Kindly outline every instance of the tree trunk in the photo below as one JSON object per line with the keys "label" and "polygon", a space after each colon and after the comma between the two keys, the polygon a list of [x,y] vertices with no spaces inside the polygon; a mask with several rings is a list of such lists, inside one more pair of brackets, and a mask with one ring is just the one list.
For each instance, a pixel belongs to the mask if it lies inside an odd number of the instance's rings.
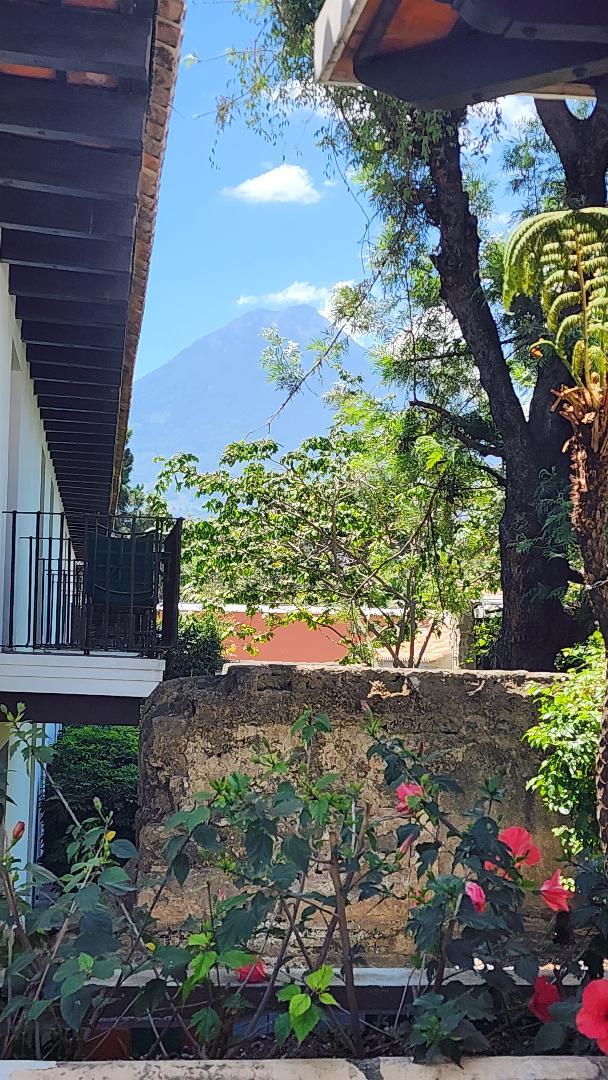
{"label": "tree trunk", "polygon": [[[561,448],[569,430],[562,420],[548,412],[549,386],[543,384],[544,412],[548,415],[536,440],[534,424],[527,422],[504,355],[498,329],[484,293],[479,262],[479,234],[476,216],[471,211],[463,179],[458,134],[458,115],[431,150],[429,163],[434,189],[426,208],[440,231],[440,248],[433,259],[440,276],[442,297],[453,314],[474,357],[495,424],[503,441],[506,467],[505,507],[499,530],[503,600],[503,621],[495,659],[497,667],[547,671],[553,668],[557,651],[581,638],[574,619],[566,613],[558,597],[548,594],[568,581],[567,561],[545,559],[538,542],[543,528],[536,509],[536,495],[541,471],[560,461]],[[555,571],[563,573],[561,582],[555,582]],[[536,408],[540,396],[534,396],[531,411]]]}
{"label": "tree trunk", "polygon": [[501,580],[503,595],[503,618],[496,659],[497,667],[545,672],[553,669],[557,652],[585,637],[577,620],[566,612],[555,590],[565,585],[572,573],[565,559],[547,559],[538,543],[541,531],[534,495],[542,468],[533,458],[526,463],[518,459],[507,463],[507,484],[504,510],[499,529],[501,560]]}
{"label": "tree trunk", "polygon": [[566,183],[566,197],[569,207],[576,208],[606,205],[606,174],[608,167],[608,109],[597,106],[589,117],[581,119],[573,115],[564,101],[535,99],[536,110],[546,132],[553,143],[560,158],[564,171]]}
{"label": "tree trunk", "polygon": [[[574,433],[571,445],[571,475],[572,521],[582,553],[585,579],[595,614],[608,652],[608,546],[606,532],[608,517],[608,458],[592,450],[590,424]],[[596,766],[597,810],[600,838],[604,852],[608,852],[608,702],[606,700],[603,711]]]}

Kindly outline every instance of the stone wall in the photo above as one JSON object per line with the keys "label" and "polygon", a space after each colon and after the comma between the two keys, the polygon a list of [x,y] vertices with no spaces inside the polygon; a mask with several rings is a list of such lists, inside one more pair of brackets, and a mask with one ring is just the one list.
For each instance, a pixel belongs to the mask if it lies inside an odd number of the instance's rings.
{"label": "stone wall", "polygon": [[[348,776],[367,783],[374,810],[387,805],[379,764],[370,764],[365,757],[369,740],[362,729],[361,701],[366,701],[388,730],[429,751],[441,751],[440,770],[454,773],[467,793],[474,795],[480,782],[504,767],[508,797],[501,810],[504,825],[521,824],[531,830],[546,859],[539,874],[552,867],[559,847],[551,833],[551,820],[524,785],[535,770],[536,757],[521,739],[535,719],[535,708],[528,691],[532,683],[556,678],[517,672],[401,672],[356,667],[262,664],[228,666],[225,674],[211,677],[173,680],[160,685],[145,704],[142,718],[140,807],[139,814],[141,859],[140,898],[149,900],[151,893],[145,878],[163,869],[160,854],[167,835],[161,824],[171,812],[192,805],[192,796],[210,781],[235,769],[251,771],[250,756],[264,735],[277,750],[290,746],[290,727],[306,705],[329,714],[334,728],[322,752],[321,767],[327,771],[344,770]],[[377,903],[357,904],[352,919],[356,938],[364,944],[369,956],[399,958],[405,945],[399,934],[407,916],[402,902]],[[184,889],[173,883],[155,913],[168,932],[175,932],[187,914],[201,913],[207,872],[192,871]]]}

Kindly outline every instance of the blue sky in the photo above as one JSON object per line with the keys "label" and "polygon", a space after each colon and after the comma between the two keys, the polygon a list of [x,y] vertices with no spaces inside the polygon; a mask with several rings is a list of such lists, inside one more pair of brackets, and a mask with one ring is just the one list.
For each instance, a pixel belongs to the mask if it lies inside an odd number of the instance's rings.
{"label": "blue sky", "polygon": [[[247,44],[252,27],[236,13],[232,0],[190,0],[186,22],[183,54],[196,53],[201,62],[190,68],[181,64],[165,162],[145,315],[136,368],[136,378],[168,361],[184,347],[246,311],[249,306],[274,306],[289,302],[312,302],[320,309],[333,283],[361,278],[361,242],[366,220],[355,199],[339,179],[328,176],[326,156],[315,147],[315,133],[321,122],[314,114],[297,113],[275,146],[237,122],[218,137],[214,118],[216,97],[224,91],[232,70],[222,56],[226,48]],[[509,114],[514,120],[523,109],[519,99],[510,99]]]}
{"label": "blue sky", "polygon": [[[181,65],[164,169],[145,316],[136,369],[137,377],[171,359],[183,347],[248,310],[238,298],[255,297],[258,307],[296,283],[310,284],[316,291],[310,298],[321,307],[324,291],[337,282],[361,277],[360,240],[366,223],[359,207],[343,185],[327,176],[325,155],[314,147],[314,134],[321,122],[311,113],[296,116],[279,144],[272,145],[239,122],[217,137],[214,116],[215,98],[224,88],[232,70],[223,58],[211,60],[230,46],[247,43],[251,29],[227,0],[191,0],[186,22],[183,56],[195,51],[202,62],[190,68]],[[291,289],[295,302],[299,291]]]}

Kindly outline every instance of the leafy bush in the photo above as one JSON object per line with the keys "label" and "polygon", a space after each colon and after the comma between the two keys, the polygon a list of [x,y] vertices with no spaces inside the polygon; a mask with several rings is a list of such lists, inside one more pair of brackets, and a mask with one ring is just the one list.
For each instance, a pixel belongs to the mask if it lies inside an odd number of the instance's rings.
{"label": "leafy bush", "polygon": [[[138,729],[120,726],[84,726],[64,728],[57,741],[50,770],[53,781],[60,789],[77,817],[84,819],[91,816],[94,798],[98,798],[113,815],[114,827],[121,836],[133,842],[135,838],[134,824],[137,807],[139,770],[138,763],[139,735]],[[47,783],[42,804],[44,851],[43,864],[58,875],[68,870],[66,831],[72,822],[65,804],[59,800],[52,786]]]}
{"label": "leafy bush", "polygon": [[175,646],[167,652],[164,679],[169,679],[214,674],[221,668],[223,661],[223,632],[217,617],[211,612],[204,612],[199,615],[180,617],[177,642]]}
{"label": "leafy bush", "polygon": [[549,810],[565,816],[568,820],[553,830],[563,843],[565,854],[571,856],[584,851],[598,853],[599,841],[596,814],[595,759],[600,728],[602,706],[605,693],[605,649],[600,633],[596,632],[587,643],[564,650],[559,664],[568,671],[565,679],[557,680],[549,686],[536,686],[533,691],[541,720],[525,734],[526,742],[546,754],[536,776],[530,780],[528,786],[537,793]]}
{"label": "leafy bush", "polygon": [[[293,747],[283,756],[264,741],[252,760],[252,773],[233,773],[217,779],[167,822],[166,873],[153,881],[151,906],[141,910],[126,901],[135,888],[122,864],[137,855],[132,843],[116,836],[112,818],[95,798],[92,818],[70,825],[69,870],[59,877],[37,865],[26,867],[33,882],[54,885],[48,907],[31,908],[31,889],[13,852],[25,826],[18,822],[0,860],[0,918],[11,946],[0,996],[0,1045],[3,1057],[101,1057],[109,1029],[98,1026],[101,1016],[122,1016],[121,988],[128,977],[139,975],[128,1013],[149,1018],[151,1041],[147,1056],[169,1056],[164,1040],[177,1024],[183,1034],[189,1057],[245,1056],[262,1019],[278,1008],[270,1057],[302,1043],[321,1027],[348,1058],[387,1053],[413,1054],[418,1061],[460,1060],[464,1052],[491,1052],[494,1037],[499,1048],[539,1053],[564,1048],[576,1053],[608,1052],[608,986],[602,971],[608,952],[608,877],[601,861],[577,864],[572,890],[557,871],[537,889],[527,873],[542,857],[530,834],[518,824],[505,828],[499,820],[503,793],[500,775],[483,784],[473,806],[465,806],[456,780],[433,771],[433,762],[386,733],[367,709],[368,758],[382,762],[386,791],[385,808],[373,816],[364,782],[351,783],[343,774],[319,772],[320,745],[332,728],[328,716],[306,709],[292,727]],[[383,1028],[368,1022],[358,997],[350,911],[357,900],[403,905],[405,933],[414,943],[416,973],[404,988],[397,1016]],[[186,887],[193,866],[207,869],[207,911],[199,924],[183,923],[181,945],[162,944],[152,914],[171,881]],[[582,932],[547,975],[541,975],[532,942],[545,960],[547,945],[525,935],[523,903],[529,893],[538,893],[551,912],[572,911],[573,924]],[[5,712],[13,728],[12,750],[36,759],[48,777],[48,748],[35,745],[38,732],[20,707],[16,718]],[[253,1000],[247,989],[259,983],[259,994]]]}
{"label": "leafy bush", "polygon": [[474,619],[471,630],[471,638],[466,661],[477,669],[493,669],[496,665],[495,653],[502,626],[502,613],[489,615],[482,619]]}

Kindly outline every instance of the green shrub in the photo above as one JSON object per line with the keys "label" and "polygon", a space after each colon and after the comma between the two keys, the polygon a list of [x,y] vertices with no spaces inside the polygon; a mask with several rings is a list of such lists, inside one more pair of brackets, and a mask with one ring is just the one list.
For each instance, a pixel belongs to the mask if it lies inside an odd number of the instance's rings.
{"label": "green shrub", "polygon": [[[260,739],[244,769],[208,780],[208,790],[194,794],[165,821],[165,843],[159,837],[158,856],[167,862],[167,874],[157,876],[151,904],[133,905],[136,889],[130,869],[139,855],[133,844],[117,834],[113,816],[95,797],[92,815],[80,822],[72,806],[67,871],[61,878],[35,863],[26,873],[16,850],[26,824],[17,821],[0,857],[0,929],[11,942],[0,990],[0,1053],[3,1059],[100,1059],[107,1056],[109,1034],[136,1016],[145,1027],[129,1052],[151,1058],[169,1058],[175,1033],[187,1059],[245,1059],[260,1053],[270,1011],[275,1014],[274,1037],[268,1031],[265,1044],[269,1058],[315,1055],[318,1041],[296,1050],[315,1033],[338,1056],[354,1059],[398,1054],[428,1064],[459,1063],[464,1054],[569,1052],[578,1055],[608,1052],[606,1013],[608,1007],[605,860],[577,863],[572,879],[562,880],[559,866],[545,881],[529,877],[543,855],[524,825],[505,821],[503,775],[486,780],[469,801],[454,776],[433,772],[436,762],[389,733],[366,705],[367,759],[378,759],[385,773],[382,807],[373,812],[367,782],[377,785],[379,772],[370,765],[369,776],[322,771],[333,726],[329,717],[306,708],[291,728],[291,745],[275,750],[267,739]],[[353,938],[358,901],[370,901],[380,923],[400,905],[412,971],[402,984],[398,1014],[370,1026],[354,970],[364,942]],[[177,940],[169,944],[152,912],[174,880],[187,890],[190,872],[204,869],[208,884],[203,912],[173,928]],[[526,896],[533,892],[552,915],[571,916],[578,932],[555,953],[541,932],[526,935]],[[49,784],[47,764],[52,755],[20,705],[15,716],[5,709],[13,750],[38,763]],[[32,907],[31,884],[51,886],[47,903]],[[122,990],[133,975],[126,1010]]]}
{"label": "green shrub", "polygon": [[561,839],[566,855],[571,856],[583,851],[599,852],[599,844],[596,817],[595,760],[604,695],[605,651],[600,633],[596,631],[586,643],[564,650],[560,664],[567,672],[567,677],[548,686],[537,686],[532,690],[538,706],[540,721],[526,733],[525,741],[545,754],[536,776],[529,781],[528,787],[535,791],[549,810],[565,816],[568,820],[553,830]]}
{"label": "green shrub", "polygon": [[502,626],[502,613],[491,614],[482,619],[474,619],[471,631],[471,637],[465,662],[478,669],[492,669],[496,666],[495,653]]}
{"label": "green shrub", "polygon": [[[139,732],[136,728],[84,726],[80,727],[66,727],[59,736],[49,771],[77,816],[82,819],[90,817],[93,812],[93,800],[98,797],[104,806],[113,813],[114,826],[121,837],[133,841],[135,837],[134,823],[138,796],[138,760]],[[66,809],[54,794],[51,785],[47,783],[42,806],[44,845],[43,865],[60,875],[67,870],[66,846],[70,839],[67,833],[71,821]]]}
{"label": "green shrub", "polygon": [[169,679],[214,674],[221,668],[223,661],[222,645],[223,637],[222,629],[216,616],[211,612],[205,612],[198,615],[180,618],[177,643],[166,655],[165,680]]}

